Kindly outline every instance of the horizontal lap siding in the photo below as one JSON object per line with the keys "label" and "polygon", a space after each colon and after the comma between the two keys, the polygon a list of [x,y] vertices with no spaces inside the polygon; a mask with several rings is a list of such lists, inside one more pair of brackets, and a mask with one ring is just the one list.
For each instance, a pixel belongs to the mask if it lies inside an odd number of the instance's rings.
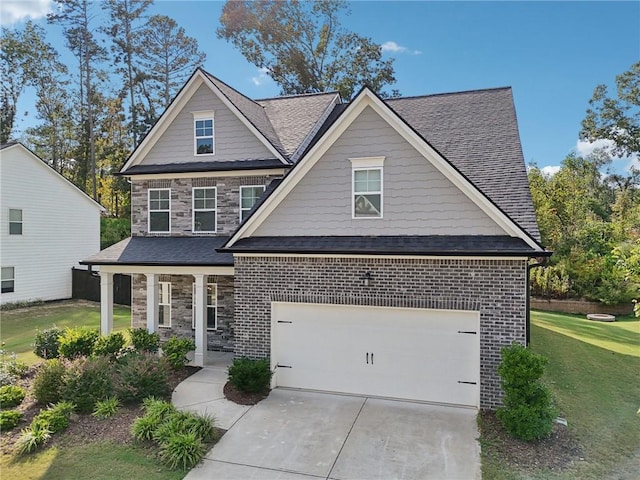
{"label": "horizontal lap siding", "polygon": [[[526,302],[526,262],[513,260],[384,259],[268,258],[235,256],[236,303],[235,308],[235,356],[265,357],[270,355],[270,314],[272,301],[296,301],[308,303],[367,304],[401,307],[479,309],[481,321],[481,407],[494,408],[500,405],[502,395],[496,370],[500,360],[500,348],[516,341],[525,344]],[[367,271],[371,272],[372,279],[369,287],[363,286],[362,275]]]}

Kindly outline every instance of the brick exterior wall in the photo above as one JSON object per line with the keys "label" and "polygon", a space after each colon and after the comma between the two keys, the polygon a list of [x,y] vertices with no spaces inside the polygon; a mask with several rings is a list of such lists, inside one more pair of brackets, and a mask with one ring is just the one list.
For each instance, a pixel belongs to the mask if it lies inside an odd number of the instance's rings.
{"label": "brick exterior wall", "polygon": [[[159,332],[163,341],[174,335],[190,338],[196,337],[192,328],[192,301],[194,277],[189,275],[159,275],[159,280],[172,282],[171,298],[171,328],[160,327]],[[217,283],[217,330],[208,332],[207,339],[207,349],[211,350],[232,352],[234,348],[234,278],[230,276],[209,276],[208,283]],[[141,274],[132,275],[132,328],[146,328],[146,276]]]}
{"label": "brick exterior wall", "polygon": [[[228,177],[212,177],[148,180],[132,180],[131,191],[131,236],[164,235],[162,234],[148,234],[148,196],[147,192],[149,188],[171,188],[171,236],[216,235],[227,236],[233,233],[239,224],[239,218],[240,186],[253,185],[268,185],[272,179],[281,177],[277,175],[262,175],[260,176]],[[192,229],[192,187],[216,187],[217,203],[217,232],[213,234],[193,234]]]}
{"label": "brick exterior wall", "polygon": [[[480,378],[480,407],[494,409],[501,405],[502,393],[497,372],[500,361],[500,348],[516,341],[525,345],[527,263],[523,260],[395,259],[312,258],[298,257],[254,257],[235,256],[235,356],[264,357],[270,356],[270,313],[272,301],[303,302],[423,308],[469,309],[480,310]],[[365,287],[361,278],[366,271],[371,272],[372,278],[370,285]]]}

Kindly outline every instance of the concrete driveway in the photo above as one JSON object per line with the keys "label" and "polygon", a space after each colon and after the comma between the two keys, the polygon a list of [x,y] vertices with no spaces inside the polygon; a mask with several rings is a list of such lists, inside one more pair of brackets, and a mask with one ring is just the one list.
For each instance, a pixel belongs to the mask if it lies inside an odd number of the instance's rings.
{"label": "concrete driveway", "polygon": [[207,455],[203,463],[191,471],[185,478],[189,480],[267,480],[301,480],[313,478],[342,480],[405,479],[480,479],[479,446],[477,442],[476,410],[360,397],[276,389],[264,400],[247,411],[227,432],[220,441]]}

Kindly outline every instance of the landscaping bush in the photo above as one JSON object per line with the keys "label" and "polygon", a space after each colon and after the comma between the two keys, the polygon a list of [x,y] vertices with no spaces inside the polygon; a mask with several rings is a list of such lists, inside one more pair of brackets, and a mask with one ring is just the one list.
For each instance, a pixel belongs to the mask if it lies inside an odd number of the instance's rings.
{"label": "landscaping bush", "polygon": [[73,361],[64,376],[64,384],[61,390],[61,398],[76,404],[76,410],[80,413],[88,413],[93,411],[97,402],[105,399],[113,395],[113,369],[107,358],[101,357],[93,358],[80,358]]}
{"label": "landscaping bush", "polygon": [[59,355],[59,347],[60,337],[63,333],[61,329],[54,326],[52,328],[41,330],[37,330],[35,338],[34,349],[34,353],[38,356],[45,359],[57,358]]}
{"label": "landscaping bush", "polygon": [[196,347],[194,341],[191,339],[172,336],[163,346],[163,353],[170,366],[176,370],[184,367],[189,361],[185,355],[189,352],[195,350]]}
{"label": "landscaping bush", "polygon": [[0,409],[10,408],[14,407],[20,404],[23,400],[26,394],[25,390],[19,386],[13,385],[7,385],[0,387]]}
{"label": "landscaping bush", "polygon": [[69,424],[70,417],[74,410],[75,406],[72,402],[60,402],[44,410],[42,410],[32,421],[30,428],[33,430],[48,430],[52,434],[65,430]]}
{"label": "landscaping bush", "polygon": [[43,405],[57,403],[61,398],[61,391],[64,384],[64,375],[66,371],[66,364],[59,359],[49,359],[41,368],[34,379],[33,386],[33,392],[38,404]]}
{"label": "landscaping bush", "polygon": [[549,435],[552,429],[555,412],[552,406],[551,395],[548,389],[539,382],[543,374],[547,359],[518,344],[514,344],[501,350],[502,361],[498,369],[504,394],[503,402],[504,406],[498,409],[497,415],[505,428],[512,436],[527,441],[535,440]]}
{"label": "landscaping bush", "polygon": [[94,412],[91,415],[104,419],[112,417],[116,414],[120,406],[119,401],[116,397],[111,397],[104,400],[98,401],[96,404]]}
{"label": "landscaping bush", "polygon": [[89,356],[93,353],[94,346],[99,337],[99,333],[98,330],[87,327],[77,327],[75,328],[67,328],[59,338],[59,351],[60,355],[68,359],[73,359],[82,356]]}
{"label": "landscaping bush", "polygon": [[120,332],[114,332],[107,336],[100,336],[93,347],[93,354],[97,356],[106,356],[114,359],[116,356],[124,346],[125,342],[124,335]]}
{"label": "landscaping bush", "polygon": [[34,452],[38,448],[46,443],[49,439],[51,435],[51,432],[41,424],[37,424],[21,431],[21,435],[16,444],[17,453],[21,455]]}
{"label": "landscaping bush", "polygon": [[272,373],[271,373],[268,359],[253,360],[245,357],[246,358],[235,359],[228,370],[228,376],[229,380],[234,387],[243,392],[254,393],[261,392],[269,388]]}
{"label": "landscaping bush", "polygon": [[146,352],[155,353],[158,351],[160,344],[160,337],[158,333],[149,333],[145,328],[139,328],[135,329],[129,329],[129,333],[132,344],[136,351],[141,352]]}
{"label": "landscaping bush", "polygon": [[9,353],[4,350],[0,350],[0,386],[14,383],[19,378],[24,377],[28,370],[26,363],[17,360],[17,355],[14,353]]}
{"label": "landscaping bush", "polygon": [[23,415],[22,413],[16,410],[7,410],[3,411],[0,411],[0,432],[10,430],[16,427],[20,420],[22,419]]}
{"label": "landscaping bush", "polygon": [[176,434],[171,436],[160,444],[160,458],[169,468],[174,469],[180,467],[184,470],[188,470],[198,464],[205,454],[204,445],[201,439],[194,433],[189,432]]}
{"label": "landscaping bush", "polygon": [[152,396],[162,398],[168,397],[170,393],[170,388],[168,384],[169,370],[169,366],[164,358],[160,358],[156,355],[152,353],[143,353],[139,354],[132,354],[122,358],[119,364],[116,385],[116,390],[118,398],[125,403],[138,402],[147,397]]}
{"label": "landscaping bush", "polygon": [[143,400],[143,407],[145,411],[145,416],[136,419],[132,425],[131,430],[132,435],[138,440],[152,440],[155,432],[164,421],[168,417],[177,412],[175,406],[169,402],[152,397],[148,397]]}

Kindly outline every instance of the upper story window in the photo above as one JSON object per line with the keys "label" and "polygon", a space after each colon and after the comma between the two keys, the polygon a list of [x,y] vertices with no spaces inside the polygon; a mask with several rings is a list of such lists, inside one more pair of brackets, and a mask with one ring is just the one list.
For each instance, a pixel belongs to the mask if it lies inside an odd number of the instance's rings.
{"label": "upper story window", "polygon": [[15,291],[15,267],[1,267],[1,293],[10,293]]}
{"label": "upper story window", "polygon": [[352,166],[352,218],[382,218],[383,208],[383,169],[384,157],[367,157],[365,158],[350,159]]}
{"label": "upper story window", "polygon": [[161,327],[171,327],[171,282],[158,282],[159,293],[158,308],[158,325]]}
{"label": "upper story window", "polygon": [[9,209],[9,235],[22,235],[22,209]]}
{"label": "upper story window", "polygon": [[[214,283],[207,283],[207,296],[206,300],[207,304],[207,315],[206,319],[207,325],[207,330],[217,330],[217,285]],[[192,328],[195,329],[195,307],[192,311]],[[193,305],[195,305],[196,291],[196,285],[194,282],[193,287]]]}
{"label": "upper story window", "polygon": [[214,123],[213,112],[193,112],[194,120],[194,155],[210,155],[214,154]]}
{"label": "upper story window", "polygon": [[203,187],[201,188],[193,188],[193,232],[208,233],[216,233],[216,212],[217,208],[216,187]]}
{"label": "upper story window", "polygon": [[247,217],[249,212],[253,207],[265,190],[265,186],[240,186],[240,221],[242,221]]}
{"label": "upper story window", "polygon": [[170,189],[165,188],[163,189],[148,189],[148,196],[149,228],[149,233],[170,233]]}

